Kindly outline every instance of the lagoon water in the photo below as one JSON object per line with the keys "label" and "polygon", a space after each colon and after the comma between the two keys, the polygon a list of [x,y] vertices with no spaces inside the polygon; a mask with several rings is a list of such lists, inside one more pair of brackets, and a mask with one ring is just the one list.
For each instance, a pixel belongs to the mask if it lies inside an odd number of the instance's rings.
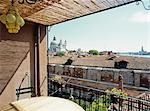
{"label": "lagoon water", "polygon": [[150,58],[150,55],[140,55],[128,54],[121,54],[119,55],[125,56],[138,57]]}

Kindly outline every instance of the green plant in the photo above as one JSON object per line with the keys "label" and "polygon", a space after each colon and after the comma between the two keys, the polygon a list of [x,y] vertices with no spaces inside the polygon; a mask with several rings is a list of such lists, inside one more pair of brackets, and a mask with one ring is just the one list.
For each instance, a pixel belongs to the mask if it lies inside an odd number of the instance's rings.
{"label": "green plant", "polygon": [[127,97],[127,93],[124,92],[119,89],[115,88],[110,89],[112,90],[106,90],[106,92],[109,92],[119,96],[123,96],[121,97],[125,98]]}
{"label": "green plant", "polygon": [[100,53],[96,50],[89,50],[89,54],[96,55],[98,55]]}
{"label": "green plant", "polygon": [[92,111],[108,111],[110,104],[111,100],[109,96],[107,95],[103,95],[101,96],[97,99],[93,101],[91,105]]}
{"label": "green plant", "polygon": [[50,78],[50,80],[54,82],[57,82],[59,84],[65,84],[66,82],[60,75],[56,75]]}
{"label": "green plant", "polygon": [[88,102],[83,101],[85,100],[79,99],[81,100],[77,99],[71,100],[75,102],[85,109],[87,110],[85,111],[108,111],[108,109],[110,105],[110,97],[105,95],[100,96],[97,100],[96,98],[92,103]]}
{"label": "green plant", "polygon": [[[109,90],[106,90],[107,94],[105,95],[98,96],[100,97],[96,99],[91,103],[87,104],[84,100],[80,99],[81,100],[77,99],[72,100],[77,103],[87,111],[109,111],[110,106],[113,101],[113,104],[115,100],[115,103],[118,103],[119,102],[118,99],[119,98],[115,96],[120,96],[122,97],[118,97],[121,99],[120,100],[127,97],[127,94],[120,90],[116,88],[113,88]],[[111,99],[115,99],[113,100]]]}
{"label": "green plant", "polygon": [[60,56],[61,57],[65,55],[65,52],[61,51],[62,52],[58,52],[57,51],[56,56]]}

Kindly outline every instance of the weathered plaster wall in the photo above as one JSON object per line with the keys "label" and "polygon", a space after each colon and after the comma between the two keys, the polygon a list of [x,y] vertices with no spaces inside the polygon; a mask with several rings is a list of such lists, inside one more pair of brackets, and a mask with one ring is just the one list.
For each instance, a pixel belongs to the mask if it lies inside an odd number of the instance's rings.
{"label": "weathered plaster wall", "polygon": [[[33,23],[26,22],[25,26],[21,28],[20,32],[16,34],[9,34],[7,31],[7,30],[3,24],[0,24],[0,36],[1,40],[5,40],[23,42],[29,43],[29,51],[26,58],[24,59],[23,57],[23,61],[20,61],[20,65],[18,69],[17,70],[17,65],[16,67],[17,71],[13,74],[13,76],[0,96],[0,107],[3,105],[16,100],[16,88],[18,88],[20,84],[22,79],[27,71],[28,73],[31,81],[25,80],[22,87],[26,86],[30,86],[34,87],[36,79],[35,72],[35,65],[36,67],[34,55],[35,55],[35,48],[36,44],[35,43],[35,39],[37,35],[36,28],[37,25]],[[47,51],[46,40],[47,42],[46,35],[46,26],[41,25],[40,27],[41,32],[40,34],[41,36],[39,46],[39,59],[40,65],[39,69],[40,75],[40,81],[41,95],[47,95]],[[31,94],[20,95],[20,99],[28,97],[31,97]],[[11,71],[10,73],[12,73]],[[10,61],[11,63],[11,60]]]}
{"label": "weathered plaster wall", "polygon": [[[19,86],[26,73],[28,73],[28,77],[26,77],[22,85],[22,87],[28,87],[30,86],[30,82],[28,78],[29,77],[30,77],[30,54],[29,52],[27,56],[24,60],[16,72],[13,77],[10,81],[8,85],[6,87],[2,94],[0,96],[0,108],[4,105],[9,103],[13,101],[16,101],[17,99],[16,93],[16,89],[20,87]],[[20,95],[19,99],[28,98],[26,97],[31,97],[31,94],[23,94],[25,95]]]}
{"label": "weathered plaster wall", "polygon": [[[25,26],[21,28],[20,32],[16,34],[9,34],[7,30],[3,24],[0,24],[1,28],[0,37],[1,35],[1,41],[9,41],[11,44],[11,41],[19,42],[21,46],[21,43],[25,43],[29,44],[29,49],[24,56],[25,57],[19,58],[20,57],[19,55],[15,55],[13,54],[14,52],[12,52],[11,56],[19,56],[17,57],[21,60],[19,66],[18,64],[14,65],[13,69],[12,69],[13,71],[7,73],[12,73],[11,76],[12,77],[7,79],[10,79],[5,88],[0,96],[0,106],[1,106],[8,103],[16,100],[17,98],[16,93],[16,89],[20,87],[19,86],[22,80],[26,73],[28,73],[28,77],[26,77],[22,85],[22,87],[27,87],[31,86],[31,82],[34,83],[34,82],[31,78],[34,74],[34,33],[35,27],[33,23],[26,23],[26,25]],[[28,97],[31,97],[31,93],[28,94],[20,95],[20,99]],[[14,58],[10,58],[8,56],[6,61],[3,57],[4,61],[13,62],[10,60]],[[8,70],[12,67],[8,65],[6,70]],[[12,64],[15,64],[15,60],[14,63]],[[0,69],[3,70],[5,69]],[[13,50],[15,51],[15,49]],[[17,52],[17,49],[16,50]]]}
{"label": "weathered plaster wall", "polygon": [[138,87],[142,87],[149,88],[150,86],[150,72],[148,71],[136,70],[120,69],[102,68],[86,67],[72,66],[54,65],[49,65],[49,74],[56,74],[69,76],[73,77],[82,78],[90,80],[105,82],[114,83],[118,83],[118,77],[120,74],[123,75],[123,80],[125,85],[129,85]]}

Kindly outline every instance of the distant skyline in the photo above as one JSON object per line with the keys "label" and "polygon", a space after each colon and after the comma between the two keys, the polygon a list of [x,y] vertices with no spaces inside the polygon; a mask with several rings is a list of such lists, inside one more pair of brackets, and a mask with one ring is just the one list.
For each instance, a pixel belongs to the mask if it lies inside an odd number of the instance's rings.
{"label": "distant skyline", "polygon": [[68,49],[76,50],[80,48],[85,51],[87,51],[91,49],[95,49],[100,51],[104,51],[125,52],[136,52],[140,50],[142,45],[146,51],[150,51],[150,11],[145,10],[142,4],[138,5],[134,3],[131,4],[127,5],[113,9],[98,13],[66,22],[58,24],[59,25],[54,25],[49,33],[49,42],[52,41],[52,40],[55,35],[58,41],[58,43],[60,39],[65,40],[67,40],[68,45],[67,46]]}

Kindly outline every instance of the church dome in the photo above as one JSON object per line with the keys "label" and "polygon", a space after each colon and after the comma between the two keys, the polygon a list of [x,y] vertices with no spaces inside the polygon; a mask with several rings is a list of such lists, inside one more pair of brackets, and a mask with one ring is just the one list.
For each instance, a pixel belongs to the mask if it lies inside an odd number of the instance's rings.
{"label": "church dome", "polygon": [[51,44],[52,45],[57,45],[56,41],[52,41]]}
{"label": "church dome", "polygon": [[58,45],[56,39],[56,37],[54,37],[52,42],[49,44],[54,45]]}
{"label": "church dome", "polygon": [[66,42],[63,44],[61,39],[59,43],[56,41],[56,37],[54,37],[52,42],[50,44],[50,51],[53,52],[58,52],[62,51],[66,52],[67,51],[66,46],[67,45]]}

